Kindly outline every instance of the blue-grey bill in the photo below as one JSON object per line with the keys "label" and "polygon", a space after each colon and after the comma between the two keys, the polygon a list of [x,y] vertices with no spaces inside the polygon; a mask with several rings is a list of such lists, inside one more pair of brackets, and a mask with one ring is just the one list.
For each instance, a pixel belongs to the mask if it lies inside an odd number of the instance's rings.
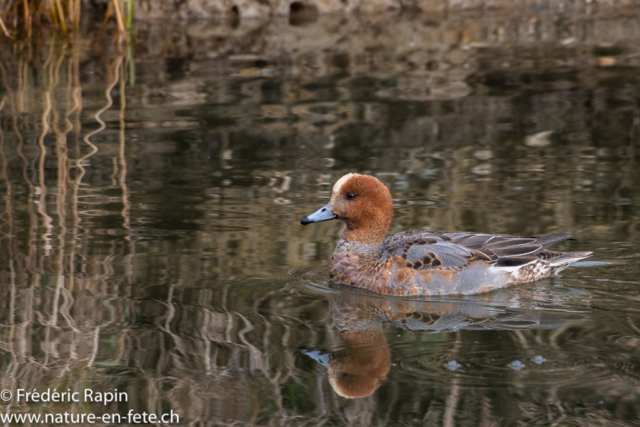
{"label": "blue-grey bill", "polygon": [[327,204],[312,214],[306,217],[301,220],[301,224],[303,225],[335,219],[338,217],[332,212],[330,203]]}

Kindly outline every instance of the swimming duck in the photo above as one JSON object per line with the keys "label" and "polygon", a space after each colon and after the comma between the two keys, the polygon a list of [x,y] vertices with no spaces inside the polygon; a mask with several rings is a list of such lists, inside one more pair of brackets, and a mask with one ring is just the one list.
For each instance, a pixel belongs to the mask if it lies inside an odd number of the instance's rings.
{"label": "swimming duck", "polygon": [[591,255],[591,252],[557,252],[546,249],[553,244],[572,238],[571,234],[556,234],[539,237],[524,237],[465,232],[437,231],[409,231],[386,236],[393,217],[393,202],[388,188],[373,176],[349,173],[335,183],[329,203],[301,221],[302,225],[336,219],[346,222],[346,229],[330,260],[330,276],[335,281],[384,294],[406,296],[420,295],[477,294],[553,276],[575,262]]}

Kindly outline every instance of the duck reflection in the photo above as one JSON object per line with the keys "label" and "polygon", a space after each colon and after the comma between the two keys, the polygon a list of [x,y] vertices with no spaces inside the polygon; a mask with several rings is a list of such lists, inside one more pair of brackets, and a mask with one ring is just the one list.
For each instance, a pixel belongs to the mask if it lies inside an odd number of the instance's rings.
{"label": "duck reflection", "polygon": [[392,363],[391,350],[383,331],[383,324],[390,324],[405,330],[441,333],[452,332],[462,329],[500,329],[504,330],[527,329],[555,329],[565,322],[555,313],[541,310],[526,290],[515,290],[476,297],[441,299],[434,301],[415,301],[349,291],[329,296],[333,320],[344,341],[344,349],[329,354],[318,350],[302,350],[302,352],[327,368],[329,381],[334,391],[344,398],[361,398],[372,395],[387,378]]}
{"label": "duck reflection", "polygon": [[342,331],[341,335],[345,342],[345,348],[332,354],[322,353],[318,351],[302,351],[328,368],[329,381],[333,389],[338,395],[348,398],[358,398],[370,396],[385,380],[391,365],[391,352],[381,327],[373,327],[369,329],[346,331]]}

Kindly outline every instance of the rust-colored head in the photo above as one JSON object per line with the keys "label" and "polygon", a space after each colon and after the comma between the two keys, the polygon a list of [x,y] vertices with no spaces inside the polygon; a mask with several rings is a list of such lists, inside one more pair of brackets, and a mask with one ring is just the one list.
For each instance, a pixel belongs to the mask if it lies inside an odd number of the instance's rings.
{"label": "rust-colored head", "polygon": [[302,220],[303,225],[315,222],[337,219],[344,221],[347,226],[343,237],[349,241],[374,245],[380,244],[385,237],[393,217],[393,202],[388,188],[373,176],[351,173],[344,176],[337,181],[334,186],[330,203]]}
{"label": "rust-colored head", "polygon": [[348,174],[339,179],[334,186],[331,199],[332,212],[341,220],[348,224],[344,236],[347,240],[361,243],[374,244],[380,244],[386,235],[393,217],[393,202],[388,188],[373,176],[356,174]]}

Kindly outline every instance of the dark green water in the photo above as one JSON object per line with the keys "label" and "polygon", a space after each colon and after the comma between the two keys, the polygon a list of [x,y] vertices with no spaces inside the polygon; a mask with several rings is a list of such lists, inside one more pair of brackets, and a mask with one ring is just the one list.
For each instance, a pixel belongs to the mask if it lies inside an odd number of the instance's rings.
{"label": "dark green water", "polygon": [[[27,403],[11,400],[0,403],[2,413],[178,413],[182,425],[262,425],[625,426],[640,425],[640,19],[634,10],[532,11],[505,13],[303,19],[298,21],[167,24],[139,24],[133,45],[119,52],[109,38],[90,33],[69,41],[48,37],[31,44],[5,44],[0,51],[0,173],[0,290],[4,303],[0,315],[0,389],[126,391],[129,400],[105,405],[92,402]],[[567,232],[578,238],[557,246],[561,250],[592,250],[595,256],[555,278],[472,298],[394,299],[360,292],[328,281],[328,262],[343,226],[335,221],[302,228],[298,221],[327,202],[333,182],[347,172],[372,173],[390,187],[397,210],[391,232],[424,228],[532,235]]]}

